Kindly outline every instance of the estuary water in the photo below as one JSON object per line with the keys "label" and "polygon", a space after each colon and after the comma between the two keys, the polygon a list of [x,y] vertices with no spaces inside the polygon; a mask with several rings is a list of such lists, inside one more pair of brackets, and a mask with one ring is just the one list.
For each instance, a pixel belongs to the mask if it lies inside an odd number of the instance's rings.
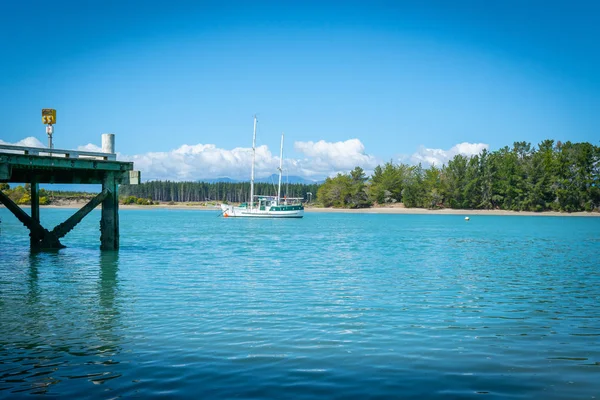
{"label": "estuary water", "polygon": [[[300,220],[221,219],[217,211],[167,210],[120,210],[121,248],[117,253],[99,251],[99,213],[97,209],[62,240],[68,247],[57,252],[29,253],[28,231],[5,209],[0,208],[0,398],[16,398],[42,394],[47,398],[272,398],[315,399],[327,398],[504,399],[591,399],[600,397],[600,218],[562,217],[474,216],[467,223],[463,216],[308,213]],[[42,224],[50,229],[76,210],[41,209]]]}

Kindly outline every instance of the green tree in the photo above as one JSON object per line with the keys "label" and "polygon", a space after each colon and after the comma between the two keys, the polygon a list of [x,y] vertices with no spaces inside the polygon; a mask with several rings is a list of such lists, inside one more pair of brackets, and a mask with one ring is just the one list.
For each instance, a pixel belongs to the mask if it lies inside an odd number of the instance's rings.
{"label": "green tree", "polygon": [[410,167],[403,184],[402,198],[405,206],[410,208],[415,207],[425,207],[425,188],[423,184],[424,176],[424,172],[420,163],[419,165]]}
{"label": "green tree", "polygon": [[357,166],[355,169],[350,172],[351,183],[348,191],[349,196],[345,200],[345,206],[352,208],[361,208],[368,207],[373,203],[369,202],[366,185],[367,178],[362,168]]}
{"label": "green tree", "polygon": [[462,196],[463,199],[462,206],[464,208],[474,209],[479,208],[483,198],[482,189],[482,177],[480,171],[480,159],[479,155],[476,155],[469,158],[466,166],[464,178],[464,184]]}
{"label": "green tree", "polygon": [[423,190],[423,206],[432,209],[441,207],[443,202],[443,197],[441,187],[441,170],[434,166],[432,166],[424,171]]}
{"label": "green tree", "polygon": [[317,191],[317,201],[326,207],[351,208],[356,208],[367,207],[371,204],[368,198],[366,182],[367,178],[362,168],[357,167],[348,174],[343,174],[339,173],[335,178],[327,178],[325,182],[321,185]]}
{"label": "green tree", "polygon": [[339,173],[335,178],[327,178],[325,182],[320,186],[317,192],[317,200],[325,207],[337,207],[342,208],[346,206],[346,201],[351,195],[350,189],[352,185],[352,181],[349,175]]}
{"label": "green tree", "polygon": [[391,162],[387,162],[383,167],[379,166],[376,167],[371,178],[371,185],[369,191],[370,200],[380,204],[389,203],[393,203],[401,201],[401,195],[403,187],[403,173],[406,166],[402,165],[396,166]]}
{"label": "green tree", "polygon": [[449,161],[447,166],[442,169],[445,176],[445,180],[447,200],[448,205],[452,208],[463,208],[467,206],[464,197],[466,182],[466,178],[468,158],[459,154]]}
{"label": "green tree", "polygon": [[476,208],[486,209],[490,209],[494,208],[493,197],[493,184],[495,173],[492,162],[490,162],[490,153],[484,148],[479,157],[479,166],[478,171],[479,175],[480,195],[480,202]]}
{"label": "green tree", "polygon": [[505,147],[499,150],[497,157],[494,158],[496,171],[497,171],[494,191],[496,194],[495,200],[499,202],[502,209],[518,211],[522,208],[522,200],[525,195],[523,173],[517,151]]}

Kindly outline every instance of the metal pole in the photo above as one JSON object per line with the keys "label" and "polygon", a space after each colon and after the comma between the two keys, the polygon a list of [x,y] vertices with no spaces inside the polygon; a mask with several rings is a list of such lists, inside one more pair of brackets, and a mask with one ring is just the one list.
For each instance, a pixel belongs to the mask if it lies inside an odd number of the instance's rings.
{"label": "metal pole", "polygon": [[48,148],[51,149],[53,148],[52,137],[53,132],[53,128],[52,124],[48,124],[46,128],[46,132],[48,136]]}
{"label": "metal pole", "polygon": [[253,155],[252,159],[251,178],[250,202],[250,210],[251,212],[253,207],[254,187],[254,183],[255,161],[255,149],[256,131],[257,119],[255,115],[254,117],[254,123],[253,140],[252,147]]}
{"label": "metal pole", "polygon": [[283,132],[281,137],[280,156],[280,164],[278,169],[279,171],[278,189],[277,198],[277,205],[279,205],[281,197],[281,193],[282,173],[282,166],[283,150],[284,136]]}

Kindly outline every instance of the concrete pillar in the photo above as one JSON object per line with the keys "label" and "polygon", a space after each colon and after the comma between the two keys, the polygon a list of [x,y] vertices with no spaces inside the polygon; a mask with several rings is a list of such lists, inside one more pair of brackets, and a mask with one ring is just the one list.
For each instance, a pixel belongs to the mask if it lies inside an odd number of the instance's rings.
{"label": "concrete pillar", "polygon": [[102,152],[104,153],[108,153],[112,154],[115,153],[115,139],[114,134],[106,133],[107,134],[102,134]]}
{"label": "concrete pillar", "polygon": [[[31,199],[31,218],[39,224],[40,220],[39,209],[39,186],[38,181],[32,180],[31,185],[30,195]],[[31,230],[30,235],[30,244],[32,248],[37,246],[38,243],[41,238],[37,236],[35,232]]]}
{"label": "concrete pillar", "polygon": [[119,247],[119,226],[118,203],[118,185],[115,177],[115,173],[111,172],[107,172],[103,178],[102,189],[110,192],[102,202],[102,207],[100,227],[101,233],[101,250],[117,250]]}

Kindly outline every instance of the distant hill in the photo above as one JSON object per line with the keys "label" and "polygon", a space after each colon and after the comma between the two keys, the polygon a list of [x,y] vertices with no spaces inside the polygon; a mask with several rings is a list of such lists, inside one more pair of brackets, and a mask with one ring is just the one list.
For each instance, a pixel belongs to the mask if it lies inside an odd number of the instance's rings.
{"label": "distant hill", "polygon": [[[308,180],[301,177],[291,175],[293,176],[282,176],[282,183],[301,184],[316,184],[316,181]],[[255,182],[277,183],[279,178],[279,174],[272,174],[271,176],[263,178],[256,179]]]}
{"label": "distant hill", "polygon": [[[282,176],[282,183],[303,184],[316,184],[320,182],[305,179],[301,177],[297,176]],[[221,178],[210,179],[206,179],[198,180],[198,182],[215,183],[232,183],[249,182],[249,180],[236,180],[231,178],[225,177],[219,177]],[[254,182],[263,183],[278,183],[278,174],[272,174],[271,176],[260,178],[256,178]]]}
{"label": "distant hill", "polygon": [[214,183],[237,183],[242,181],[232,179],[227,177],[218,177],[220,178],[206,179],[202,179],[197,181],[197,182]]}

